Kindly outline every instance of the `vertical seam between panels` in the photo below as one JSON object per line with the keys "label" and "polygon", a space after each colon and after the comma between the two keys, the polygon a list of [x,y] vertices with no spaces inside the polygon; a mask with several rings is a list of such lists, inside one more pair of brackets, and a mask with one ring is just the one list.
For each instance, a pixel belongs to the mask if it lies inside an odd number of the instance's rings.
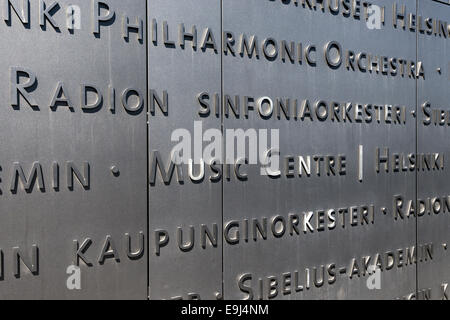
{"label": "vertical seam between panels", "polygon": [[[150,209],[149,202],[150,198],[149,169],[149,155],[150,149],[149,142],[149,135],[150,131],[149,128],[150,124],[149,109],[149,101],[147,98],[146,115],[146,147],[147,179],[147,188],[146,186],[147,194],[146,212],[147,218],[147,227],[146,225],[147,233],[146,241],[147,261],[147,300],[151,299],[150,298],[150,251],[149,247],[150,241],[149,242],[150,230]],[[149,18],[148,5],[149,0],[145,0],[146,12],[146,76],[146,97],[148,97],[149,89],[149,35],[148,22]]]}
{"label": "vertical seam between panels", "polygon": [[223,235],[224,225],[224,185],[225,181],[224,168],[224,150],[225,146],[224,141],[224,128],[223,105],[224,83],[223,65],[224,61],[223,48],[224,41],[223,28],[223,0],[220,0],[220,30],[221,36],[220,67],[221,79],[220,106],[220,117],[221,121],[222,141],[222,175],[223,173],[222,182],[222,187],[221,194],[222,198],[221,205],[221,215],[222,221],[221,226],[222,242],[222,250],[221,254],[222,264],[222,272],[221,287],[222,291],[221,294],[223,299],[225,298],[224,285],[224,239]]}

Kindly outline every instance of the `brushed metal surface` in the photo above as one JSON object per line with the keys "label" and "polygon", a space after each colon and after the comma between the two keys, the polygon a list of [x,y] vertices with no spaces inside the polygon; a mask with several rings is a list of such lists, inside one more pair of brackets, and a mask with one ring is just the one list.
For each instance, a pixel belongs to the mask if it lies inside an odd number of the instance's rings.
{"label": "brushed metal surface", "polygon": [[[238,34],[257,35],[260,42],[268,38],[300,42],[304,47],[313,44],[317,46],[317,65],[312,67],[304,58],[302,64],[282,61],[280,55],[271,62],[261,54],[260,59],[250,59],[245,55],[225,55],[223,68],[224,94],[259,97],[263,96],[308,99],[312,102],[319,100],[357,103],[388,104],[405,106],[408,114],[406,124],[400,125],[373,122],[369,123],[287,120],[282,115],[279,121],[275,116],[265,121],[255,112],[250,113],[249,119],[224,118],[224,128],[275,128],[280,130],[280,150],[282,157],[289,155],[334,155],[345,154],[347,159],[347,174],[342,176],[318,175],[286,177],[272,179],[260,175],[259,167],[248,168],[249,181],[224,183],[224,222],[249,220],[267,218],[269,227],[267,240],[251,238],[234,245],[224,245],[224,282],[226,299],[246,299],[250,295],[239,288],[239,280],[244,275],[251,275],[244,284],[252,287],[254,299],[260,298],[262,278],[262,297],[278,299],[392,299],[415,290],[415,265],[388,270],[381,273],[381,290],[369,290],[366,285],[367,275],[349,277],[352,258],[357,258],[360,266],[362,257],[375,255],[415,245],[415,220],[395,221],[391,209],[393,195],[398,194],[415,199],[415,172],[375,173],[375,148],[389,148],[391,153],[415,153],[415,121],[409,113],[415,109],[415,79],[386,76],[347,70],[344,64],[335,71],[328,67],[323,58],[323,46],[330,41],[338,41],[344,49],[407,59],[415,62],[415,34],[392,29],[392,1],[380,1],[376,4],[386,6],[386,26],[380,30],[369,30],[361,19],[355,19],[307,9],[293,3],[278,1],[223,1],[224,30]],[[288,229],[282,238],[275,238],[270,231],[271,219],[279,215],[288,219],[289,214],[298,214],[302,218],[305,212],[363,205],[375,205],[375,220],[373,224],[341,227],[329,230],[304,233],[300,224],[300,235],[290,236]],[[364,181],[358,182],[358,163],[359,145],[364,147]],[[329,264],[335,264],[336,280],[330,285],[326,269]],[[290,274],[291,288],[283,293],[284,273]],[[297,270],[303,290],[296,291],[293,286]],[[415,1],[403,1],[411,11],[415,12]],[[310,290],[306,285],[307,268],[310,272]],[[325,281],[322,285],[322,266],[325,266]],[[382,214],[382,207],[387,208],[387,215]],[[346,268],[346,273],[339,273],[340,268]],[[314,284],[315,269],[318,275]]]}
{"label": "brushed metal surface", "polygon": [[[0,299],[345,299],[445,299],[450,297],[448,263],[450,195],[447,168],[447,132],[450,121],[448,108],[450,75],[449,44],[450,7],[447,0],[379,0],[375,4],[383,9],[380,29],[366,19],[365,1],[338,1],[340,8],[333,8],[333,1],[253,0],[87,0],[29,1],[9,0],[0,5],[0,75],[0,125]],[[280,174],[270,176],[259,164],[246,164],[252,155],[239,156],[227,154],[227,139],[218,142],[225,159],[233,158],[231,165],[209,164],[215,158],[201,154],[212,140],[211,129],[226,137],[230,129],[256,135],[248,147],[258,146],[259,155],[267,154],[271,133],[279,136]],[[189,136],[193,166],[188,161],[179,166],[171,163],[172,150],[182,136]],[[70,288],[73,265],[80,267],[81,289]],[[428,28],[426,18],[443,23],[437,35],[419,28]],[[369,266],[381,266],[380,273],[370,274]]]}
{"label": "brushed metal surface", "polygon": [[[149,126],[149,156],[150,170],[154,164],[151,153],[158,151],[165,167],[169,162],[172,148],[177,144],[171,142],[172,132],[177,129],[189,130],[194,140],[194,121],[201,121],[204,131],[210,128],[221,129],[220,117],[202,117],[198,114],[199,108],[196,96],[203,92],[220,93],[221,87],[220,44],[220,1],[194,0],[183,1],[171,0],[148,1],[149,36],[154,32],[153,20],[156,20],[157,32],[156,43],[153,37],[149,40],[149,71],[148,78],[149,87],[162,97],[164,90],[168,95],[168,112],[166,116],[156,107],[155,113],[150,115]],[[209,180],[210,172],[205,168],[206,177],[201,182],[193,183],[188,175],[188,167],[186,162],[183,166],[184,184],[179,183],[175,173],[169,185],[164,184],[158,171],[155,183],[149,186],[149,228],[150,232],[149,277],[151,299],[195,299],[199,296],[203,299],[215,299],[217,293],[222,295],[222,243],[221,239],[222,217],[222,185],[220,181],[213,183]],[[184,23],[186,32],[191,32],[194,25],[197,29],[197,47],[195,51],[192,47],[193,40],[186,40],[184,49],[179,44],[179,26]],[[204,249],[201,244],[201,225],[206,225],[212,232],[215,224],[219,233],[216,246],[207,241]],[[203,51],[201,47],[205,33],[205,28],[210,28],[214,33],[218,47],[217,52],[210,49]],[[163,231],[168,232],[169,242],[156,254],[158,243],[155,239],[155,234]],[[182,229],[183,243],[191,243],[191,230],[194,230],[193,247],[183,251],[178,246],[178,228]],[[200,165],[194,165],[194,175],[198,174]],[[164,39],[164,21],[167,26],[167,39]]]}
{"label": "brushed metal surface", "polygon": [[[29,24],[23,25],[15,11],[11,12],[10,23],[6,23],[3,15],[0,24],[0,32],[3,44],[0,48],[0,68],[3,78],[0,85],[1,106],[0,110],[2,131],[0,163],[1,168],[0,245],[2,252],[2,278],[0,282],[0,299],[145,299],[147,295],[147,256],[144,248],[143,255],[134,259],[128,258],[125,234],[130,234],[133,253],[139,248],[139,233],[143,232],[146,238],[147,205],[146,200],[146,105],[134,114],[129,114],[121,104],[121,95],[125,89],[130,88],[146,93],[146,48],[131,32],[128,43],[122,36],[122,16],[129,16],[132,22],[138,15],[145,19],[145,0],[113,0],[107,2],[116,15],[112,19],[100,24],[100,33],[95,34],[93,1],[62,1],[52,12],[58,32],[46,18],[44,26],[40,26],[39,1],[31,1]],[[15,94],[10,94],[10,79],[16,78],[10,67],[29,70],[36,76],[35,84],[27,90],[38,106],[32,108],[21,96],[18,105],[14,106]],[[65,270],[77,260],[73,241],[77,240],[80,246],[89,238],[92,242],[84,254],[91,266],[80,260],[81,276],[81,290],[68,290],[66,282],[70,275]],[[98,87],[103,95],[103,102],[98,108],[81,110],[81,84]],[[81,29],[67,30],[67,5],[78,5],[81,13]],[[67,178],[68,164],[72,162],[85,179],[83,163],[89,162],[89,178],[84,187],[77,178]],[[19,179],[16,189],[10,185],[16,178],[15,162],[22,169],[30,184],[27,189]],[[72,109],[63,101],[55,103],[56,108],[50,109],[59,82],[63,83],[63,95],[60,91],[58,98],[70,98]],[[116,90],[116,112],[111,112],[107,92],[109,84]],[[100,258],[105,242],[111,250],[108,239],[112,239],[116,256]],[[28,264],[31,270],[20,261],[20,274],[15,271],[17,252]],[[59,164],[58,184],[54,183],[53,163]],[[38,176],[30,182],[29,175],[35,162]],[[20,15],[22,1],[11,1]],[[95,97],[89,89],[87,104],[95,103]],[[109,13],[103,5],[98,10],[103,17]],[[30,80],[20,72],[19,84]],[[38,259],[31,260],[35,244]],[[37,269],[31,267],[32,261],[38,261]],[[39,179],[41,165],[43,179]],[[130,97],[131,108],[135,98]]]}

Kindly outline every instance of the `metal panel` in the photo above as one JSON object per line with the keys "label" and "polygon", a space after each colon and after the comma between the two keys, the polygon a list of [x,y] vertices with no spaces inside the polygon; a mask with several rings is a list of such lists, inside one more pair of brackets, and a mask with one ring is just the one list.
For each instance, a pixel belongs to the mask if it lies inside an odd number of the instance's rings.
{"label": "metal panel", "polygon": [[[210,181],[211,170],[206,165],[205,176],[201,181],[193,182],[188,173],[188,162],[182,165],[184,181],[180,183],[176,172],[172,175],[170,181],[163,182],[161,170],[156,171],[156,155],[159,155],[161,163],[164,167],[169,163],[172,148],[177,144],[171,141],[172,133],[176,133],[183,129],[191,134],[192,139],[197,144],[202,142],[194,134],[194,124],[201,125],[204,133],[209,129],[221,130],[220,111],[218,118],[213,110],[209,116],[200,116],[199,109],[198,95],[204,92],[220,94],[221,85],[220,52],[220,2],[204,0],[156,0],[148,2],[149,40],[149,88],[158,96],[159,102],[150,97],[150,101],[154,104],[154,112],[150,111],[149,131],[150,173],[149,206],[150,258],[149,269],[150,299],[214,299],[222,293],[222,244],[220,230],[222,226],[222,184],[220,180],[215,182]],[[202,224],[210,231],[216,241],[210,242],[202,231]],[[184,23],[184,32],[197,36],[180,37],[180,29]],[[200,165],[194,165],[194,175],[198,176]],[[164,105],[164,91],[167,91],[166,101],[169,105]],[[168,107],[167,113],[162,112],[161,106]],[[191,159],[201,159],[192,155]],[[152,180],[152,172],[157,173]],[[178,238],[180,229],[182,238]],[[209,31],[214,37],[214,41],[210,36]],[[193,233],[193,241],[191,237],[191,229]]]}
{"label": "metal panel", "polygon": [[[243,110],[239,119],[231,111],[224,119],[224,129],[280,129],[281,177],[273,178],[261,175],[259,165],[244,166],[249,178],[245,181],[224,181],[224,224],[234,223],[230,233],[231,242],[224,242],[224,293],[226,299],[254,298],[295,299],[311,298],[318,299],[383,299],[396,298],[415,291],[416,264],[399,263],[400,258],[415,245],[415,219],[394,219],[393,200],[395,195],[401,195],[406,199],[415,199],[415,172],[410,170],[396,172],[394,158],[396,154],[406,156],[415,153],[415,120],[411,113],[415,108],[415,79],[401,75],[399,66],[395,76],[374,72],[347,69],[345,62],[348,50],[380,56],[400,58],[415,62],[415,34],[394,29],[392,25],[392,1],[377,1],[378,6],[385,6],[385,25],[379,30],[368,30],[363,16],[357,19],[353,13],[345,17],[341,6],[339,13],[332,14],[326,4],[323,13],[319,5],[313,10],[291,1],[229,0],[223,2],[223,29],[234,33],[235,44],[229,44],[237,52],[225,54],[223,66],[224,95],[239,96],[243,107],[245,95],[253,97],[255,102],[261,97],[270,97],[275,105],[278,98],[298,99],[298,113],[302,108],[302,104],[307,98],[311,106],[313,122],[308,117],[286,120],[284,113],[279,120],[276,113],[263,120],[255,106],[246,119]],[[299,177],[298,170],[291,177],[287,177],[284,159],[288,155],[308,157],[321,157],[334,156],[336,167],[339,155],[346,156],[346,174],[328,172],[323,165],[319,176],[313,169],[310,177]],[[372,119],[368,122],[364,112],[359,123],[355,111],[357,104],[384,106],[403,106],[400,123],[387,123],[384,108],[379,122],[373,109]],[[352,122],[333,121],[331,113],[322,121],[317,119],[325,115],[323,106],[318,117],[314,112],[314,105],[321,100],[327,102],[352,103]],[[369,279],[363,268],[363,258],[370,256],[369,266],[375,264],[379,253],[383,266],[381,274],[381,290],[369,290],[365,282]],[[325,62],[324,46],[331,41],[337,41],[342,48],[343,60],[339,67],[333,68]],[[247,34],[248,44],[252,35],[256,35],[260,58],[249,58],[247,53],[239,54],[242,33]],[[292,62],[286,54],[282,60],[282,40],[295,41],[294,50],[302,43],[302,63],[298,62],[298,53]],[[376,148],[384,152],[387,147],[391,155],[389,173],[380,164],[380,173],[376,171]],[[253,218],[263,224],[263,218],[267,219],[267,240],[258,234],[255,242]],[[374,206],[374,221],[362,224],[361,212],[365,212],[365,207]],[[338,212],[341,207],[360,216],[351,224],[350,212],[346,214],[343,228]],[[299,216],[298,233],[290,227],[289,217],[294,214]],[[316,65],[304,57],[309,45],[314,47],[311,60],[317,60]],[[402,1],[410,12],[415,12],[415,1]],[[335,211],[336,225],[327,217],[330,208]],[[363,158],[362,178],[360,183],[359,165],[360,149]],[[278,44],[278,55],[274,55],[272,38]],[[230,244],[236,239],[236,230],[240,231],[238,244]],[[265,54],[262,46],[267,39],[269,43]],[[276,237],[283,229],[283,222],[279,215],[285,220],[284,234]],[[336,44],[331,43],[331,53],[336,52]],[[313,212],[310,220],[304,218],[307,212]],[[248,241],[245,220],[249,220]],[[354,265],[354,258],[358,264],[358,270]],[[271,229],[276,221],[275,232]],[[303,225],[304,220],[312,223]]]}
{"label": "metal panel", "polygon": [[[448,185],[446,131],[450,123],[448,87],[450,79],[448,1],[380,0],[376,2],[384,23],[378,28],[374,20],[367,21],[368,8],[363,1],[209,0],[133,0],[45,1],[9,0],[0,5],[0,69],[4,77],[0,85],[1,148],[0,161],[0,299],[53,299],[149,299],[390,299],[445,299],[450,297],[448,239],[450,200]],[[233,134],[250,141],[248,149],[257,151],[258,164],[247,164],[255,154],[227,155]],[[261,163],[269,144],[280,151],[280,174],[263,170]],[[180,166],[171,162],[173,147],[182,141],[191,151]],[[213,157],[202,154],[212,141],[219,147]],[[212,158],[220,162],[219,148],[230,164],[211,164]],[[370,275],[369,267],[380,265],[380,283],[376,273]],[[278,148],[266,139],[279,137]],[[81,288],[76,287],[79,264]]]}
{"label": "metal panel", "polygon": [[[127,17],[132,24],[138,16],[145,26],[145,0],[76,1],[60,0],[56,6],[51,6],[51,1],[2,1],[0,68],[3,78],[0,84],[1,149],[0,160],[1,171],[0,238],[1,258],[0,299],[45,299],[105,299],[128,298],[143,299],[147,298],[147,256],[140,242],[146,235],[146,105],[145,101],[146,81],[146,65],[145,30],[139,43],[137,30],[131,30],[129,38],[124,38],[122,21]],[[79,259],[81,271],[81,290],[69,290],[66,282],[74,270],[65,271]],[[85,258],[77,258],[76,240]],[[139,107],[135,92],[140,92],[143,104]],[[108,92],[108,86],[114,89],[115,100]],[[126,234],[130,235],[131,249],[129,253]],[[87,86],[87,98],[83,99],[83,85]],[[104,97],[100,103],[94,88]],[[128,111],[124,108],[122,100],[125,91],[125,101]],[[97,22],[98,13],[104,21]],[[43,2],[45,11],[39,9]],[[29,3],[31,8],[21,7]]]}
{"label": "metal panel", "polygon": [[[450,257],[447,249],[450,239],[448,230],[450,223],[448,195],[450,195],[448,166],[449,152],[449,143],[448,138],[449,126],[448,115],[450,95],[449,91],[450,77],[450,34],[441,32],[439,27],[436,34],[428,29],[418,33],[418,59],[422,61],[427,68],[427,76],[425,81],[418,81],[418,154],[430,155],[433,159],[430,170],[425,163],[418,173],[418,205],[422,206],[418,214],[418,243],[432,245],[433,251],[430,258],[429,252],[425,251],[418,269],[418,299],[448,299],[450,292],[447,288],[450,281],[450,271],[448,267],[450,263]],[[419,1],[418,15],[425,21],[429,18],[439,26],[439,21],[450,24],[450,6],[433,2]],[[435,167],[434,154],[438,154],[438,166]],[[444,166],[441,168],[441,159]],[[428,24],[423,24],[424,29]]]}

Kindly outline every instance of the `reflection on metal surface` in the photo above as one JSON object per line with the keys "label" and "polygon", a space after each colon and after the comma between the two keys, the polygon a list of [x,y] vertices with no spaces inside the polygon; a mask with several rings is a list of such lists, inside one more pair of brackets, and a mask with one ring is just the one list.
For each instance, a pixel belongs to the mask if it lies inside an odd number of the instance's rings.
{"label": "reflection on metal surface", "polygon": [[[1,180],[0,249],[0,298],[5,299],[23,298],[42,299],[95,299],[106,298],[145,299],[147,294],[146,274],[147,270],[146,251],[147,196],[146,161],[146,112],[135,112],[135,92],[142,93],[142,109],[146,108],[145,96],[146,86],[146,45],[131,36],[125,41],[121,35],[125,27],[120,20],[133,22],[138,15],[145,20],[145,0],[117,1],[23,1],[2,1],[0,31],[4,45],[0,49],[0,71],[5,77],[0,86],[2,129],[2,150],[9,150],[0,156]],[[67,269],[71,265],[79,267],[80,279],[69,283],[81,290],[69,290]],[[134,90],[125,105],[119,105],[125,90]]]}
{"label": "reflection on metal surface", "polygon": [[33,1],[12,0],[0,2],[0,33],[3,45],[0,49],[1,142],[0,178],[0,298],[129,299],[449,299],[448,229],[450,208],[447,138],[450,123],[449,80],[450,7],[446,1],[380,0],[375,5],[367,1],[203,0],[83,0]]}

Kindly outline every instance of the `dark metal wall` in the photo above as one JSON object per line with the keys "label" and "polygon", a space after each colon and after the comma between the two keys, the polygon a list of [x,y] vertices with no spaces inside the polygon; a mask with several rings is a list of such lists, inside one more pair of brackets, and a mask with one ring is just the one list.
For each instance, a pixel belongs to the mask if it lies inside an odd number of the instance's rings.
{"label": "dark metal wall", "polygon": [[[418,290],[421,297],[428,297],[432,299],[440,299],[449,297],[447,288],[450,278],[448,268],[449,258],[447,247],[449,240],[448,225],[449,221],[448,208],[445,201],[449,195],[448,180],[448,170],[434,170],[431,172],[419,171],[417,179],[418,191],[418,205],[420,202],[422,209],[418,218],[418,243],[434,243],[433,259],[424,259],[418,266]],[[444,40],[420,34],[418,38],[418,59],[424,61],[430,71],[426,80],[418,83],[417,94],[419,114],[424,114],[418,121],[418,153],[440,152],[447,160],[449,156],[448,149],[449,145],[447,136],[448,126],[448,117],[446,113],[449,97],[450,67],[449,63],[450,45]],[[448,20],[449,13],[443,10],[443,6],[437,3],[419,1],[419,12],[425,16],[433,16],[443,20]]]}
{"label": "dark metal wall", "polygon": [[[450,75],[448,43],[450,35],[419,30],[427,17],[450,24],[450,5],[429,0],[380,0],[374,3],[383,9],[381,30],[368,28],[364,1],[338,1],[340,7],[333,9],[333,1],[321,1],[241,0],[104,0],[74,1],[80,9],[80,29],[67,28],[70,1],[35,1],[2,1],[0,28],[1,41],[0,124],[0,298],[62,299],[353,299],[442,298],[446,296],[449,260],[447,249],[450,207],[447,173],[448,90]],[[216,163],[218,155],[207,157],[198,152],[215,138],[202,136],[211,129],[224,133],[240,129],[279,135],[280,172],[264,170],[260,164],[246,164],[242,157],[224,166]],[[191,138],[193,165],[171,163],[173,146],[188,132]],[[67,287],[70,266],[80,267],[81,289],[72,290]],[[369,289],[376,275],[381,287]],[[370,265],[381,270],[371,275]]]}
{"label": "dark metal wall", "polygon": [[[210,28],[216,36],[220,36],[220,2],[207,0],[178,2],[159,0],[149,1],[148,16],[150,28],[156,35],[156,41],[149,42],[149,86],[161,96],[165,89],[169,95],[169,110],[166,116],[156,110],[149,122],[149,139],[150,167],[154,165],[154,151],[160,152],[164,167],[169,163],[174,143],[170,143],[173,131],[177,129],[184,129],[190,131],[194,140],[194,121],[200,122],[205,131],[211,128],[221,129],[221,119],[216,117],[203,118],[198,114],[197,95],[203,92],[220,93],[221,87],[221,70],[220,47],[215,51],[210,49],[205,50],[200,47],[205,35],[205,28]],[[209,243],[203,248],[201,244],[201,226],[206,225],[212,232],[215,224],[220,231],[222,216],[222,183],[212,182],[208,178],[195,182],[189,178],[188,167],[185,163],[182,167],[184,181],[179,183],[178,176],[174,174],[170,183],[163,184],[159,176],[149,187],[150,265],[150,298],[155,299],[200,297],[207,299],[215,299],[215,293],[221,294],[222,280],[222,244],[220,237],[214,246]],[[186,40],[184,46],[180,47],[179,26],[183,22],[187,33],[196,34],[196,40]],[[156,245],[165,239],[159,231],[167,232],[168,242],[157,254]],[[193,165],[193,173],[196,177],[200,170],[200,165]],[[164,24],[167,24],[167,38],[164,39]],[[220,46],[220,38],[216,38],[217,45]],[[191,31],[195,25],[196,32]]]}
{"label": "dark metal wall", "polygon": [[[279,215],[288,221],[291,215],[299,216],[299,234],[287,232],[278,239],[270,232],[267,240],[260,239],[224,247],[224,277],[226,297],[239,299],[247,296],[237,287],[237,279],[242,274],[250,274],[252,278],[245,283],[252,286],[257,299],[261,294],[259,278],[263,281],[262,298],[272,297],[290,299],[313,298],[323,299],[355,298],[394,298],[405,292],[414,291],[415,267],[391,270],[382,274],[383,290],[367,290],[363,267],[360,274],[351,275],[352,258],[360,265],[364,257],[371,257],[372,263],[375,255],[399,248],[415,245],[415,220],[411,220],[396,224],[391,215],[382,215],[381,208],[390,206],[392,195],[398,193],[414,198],[414,173],[376,173],[374,160],[376,148],[388,148],[393,152],[411,153],[415,150],[415,121],[409,121],[404,125],[394,125],[376,121],[365,122],[331,121],[331,115],[325,120],[307,117],[298,119],[272,116],[269,120],[254,117],[254,112],[249,119],[224,119],[225,127],[276,128],[280,129],[280,151],[282,159],[288,156],[346,156],[346,170],[345,174],[330,174],[324,169],[318,175],[315,169],[310,176],[286,175],[286,164],[281,160],[281,176],[269,179],[261,175],[257,167],[250,171],[248,182],[224,184],[224,221],[267,218],[269,222]],[[317,101],[352,103],[352,113],[357,104],[399,105],[407,107],[407,113],[415,107],[415,80],[406,78],[388,77],[375,73],[349,70],[343,65],[335,70],[329,68],[323,58],[324,46],[330,41],[337,41],[344,49],[376,53],[415,60],[415,35],[400,33],[389,28],[371,32],[361,20],[354,21],[318,11],[312,11],[279,2],[244,1],[224,1],[224,29],[258,36],[261,40],[270,37],[316,47],[315,65],[304,59],[301,63],[281,60],[269,61],[262,56],[259,60],[228,56],[224,57],[224,93],[232,95],[297,99],[301,101],[308,99],[313,109]],[[298,283],[303,289],[282,290],[285,273],[294,284],[295,275],[299,278]],[[374,209],[374,218],[364,225],[359,214],[364,206]],[[364,165],[362,183],[358,176],[359,146],[363,146]],[[337,222],[335,227],[330,228],[329,209],[334,211]],[[325,227],[318,227],[317,220],[325,211]],[[358,212],[355,221],[351,223],[352,207]],[[311,221],[312,229],[308,224],[305,232],[303,225],[304,220]],[[271,290],[271,283],[278,283],[277,290]],[[386,39],[397,45],[387,47]],[[271,17],[273,24],[260,17]],[[389,5],[392,1],[384,1],[378,5]],[[414,1],[406,4],[414,9]],[[235,259],[243,262],[235,265]],[[392,19],[388,12],[386,20]],[[298,102],[300,112],[302,103]]]}
{"label": "dark metal wall", "polygon": [[[145,174],[147,166],[146,109],[145,105],[133,112],[126,111],[120,99],[124,91],[130,88],[146,94],[146,46],[132,39],[127,43],[122,36],[121,20],[123,14],[138,16],[145,12],[145,1],[110,1],[116,16],[108,23],[103,24],[95,35],[91,15],[82,16],[86,25],[72,33],[65,27],[66,19],[64,12],[53,15],[53,22],[59,31],[47,19],[41,27],[39,17],[39,1],[30,1],[30,18],[25,27],[12,10],[8,22],[4,22],[8,15],[2,6],[1,36],[2,40],[0,65],[4,79],[0,87],[2,123],[1,156],[1,196],[0,239],[2,254],[0,293],[1,298],[131,298],[144,299],[147,292],[147,273],[146,251],[137,259],[128,259],[125,235],[129,233],[134,252],[139,246],[139,232],[146,233],[147,215],[147,179]],[[82,277],[81,290],[67,290],[66,283],[68,266],[77,264],[81,267]],[[111,241],[115,249],[115,258],[101,259],[104,246],[111,248]],[[9,91],[14,83],[25,84],[24,93],[29,93],[28,102],[23,98],[28,95]],[[76,1],[82,12],[92,12],[93,1]],[[86,107],[82,108],[82,85],[89,86]],[[21,17],[27,10],[20,10],[20,1],[12,1]],[[108,86],[115,90],[116,100],[109,99]],[[103,98],[100,104],[91,87],[96,88]],[[62,12],[71,1],[58,1]],[[80,258],[75,247],[82,248],[84,259]],[[130,97],[131,110],[135,101]],[[78,171],[78,176],[73,174],[73,167]],[[18,178],[23,173],[25,180]]]}

